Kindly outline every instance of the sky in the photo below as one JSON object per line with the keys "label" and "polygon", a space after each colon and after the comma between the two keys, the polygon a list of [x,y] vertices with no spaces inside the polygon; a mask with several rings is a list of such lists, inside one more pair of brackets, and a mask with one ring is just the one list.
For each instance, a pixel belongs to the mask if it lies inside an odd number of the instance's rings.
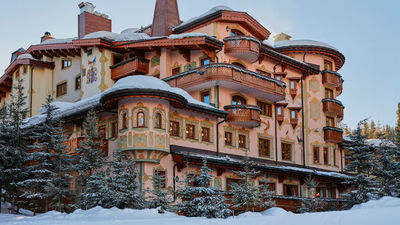
{"label": "sky", "polygon": [[[344,118],[343,122],[354,129],[358,121],[367,118],[383,124],[395,125],[396,119],[396,113],[397,105],[400,100],[400,73],[396,66],[400,64],[400,13],[397,12],[400,7],[400,1],[394,0],[301,0],[178,0],[178,4],[181,20],[187,20],[192,17],[197,16],[218,5],[226,5],[235,10],[247,12],[274,34],[282,32],[292,35],[292,39],[312,39],[327,43],[339,49],[346,56],[346,61],[340,72],[345,82],[343,92],[338,98],[345,106]],[[0,72],[4,71],[9,63],[12,52],[21,47],[27,48],[33,44],[38,44],[42,35],[47,31],[51,32],[52,36],[58,38],[77,37],[77,16],[79,12],[78,5],[80,1],[74,0],[14,0],[2,2],[0,10]],[[147,25],[152,22],[155,0],[91,0],[98,11],[109,15],[112,20],[113,32],[119,32],[127,28],[136,28]]]}

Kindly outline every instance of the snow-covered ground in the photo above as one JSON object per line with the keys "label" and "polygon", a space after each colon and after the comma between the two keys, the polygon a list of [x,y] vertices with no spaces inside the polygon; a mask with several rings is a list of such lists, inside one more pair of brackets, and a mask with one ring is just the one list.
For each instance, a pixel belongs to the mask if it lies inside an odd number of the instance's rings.
{"label": "snow-covered ground", "polygon": [[71,214],[66,214],[55,212],[50,212],[33,217],[27,216],[4,214],[0,214],[0,224],[15,225],[68,225],[132,225],[136,224],[145,225],[159,225],[163,224],[172,225],[189,225],[193,224],[222,225],[250,224],[261,225],[290,225],[294,224],[299,225],[326,225],[330,224],[335,225],[356,225],[360,224],[365,225],[396,225],[400,224],[400,198],[395,198],[385,197],[379,200],[372,201],[359,205],[353,207],[352,210],[315,213],[295,214],[285,211],[279,208],[272,208],[260,213],[254,213],[248,212],[235,217],[224,219],[188,218],[171,213],[159,214],[154,209],[136,210],[127,209],[121,210],[115,208],[109,209],[105,209],[98,207],[86,211],[78,210]]}

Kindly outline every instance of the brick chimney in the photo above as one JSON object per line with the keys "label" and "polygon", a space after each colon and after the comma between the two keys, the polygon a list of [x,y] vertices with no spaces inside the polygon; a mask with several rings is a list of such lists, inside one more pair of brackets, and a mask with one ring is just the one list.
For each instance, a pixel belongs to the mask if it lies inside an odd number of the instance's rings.
{"label": "brick chimney", "polygon": [[46,40],[50,39],[54,39],[54,37],[52,37],[50,32],[45,32],[43,36],[41,38],[41,43]]}
{"label": "brick chimney", "polygon": [[111,32],[112,28],[111,30],[112,24],[111,19],[109,19],[107,15],[94,11],[95,6],[92,3],[88,2],[81,2],[78,6],[80,9],[80,13],[78,16],[78,39],[82,38],[87,34],[99,31],[107,31]]}
{"label": "brick chimney", "polygon": [[180,23],[178,7],[177,2],[177,0],[157,0],[156,2],[153,19],[152,27],[151,36],[167,36],[171,34],[172,32],[172,27],[177,25]]}

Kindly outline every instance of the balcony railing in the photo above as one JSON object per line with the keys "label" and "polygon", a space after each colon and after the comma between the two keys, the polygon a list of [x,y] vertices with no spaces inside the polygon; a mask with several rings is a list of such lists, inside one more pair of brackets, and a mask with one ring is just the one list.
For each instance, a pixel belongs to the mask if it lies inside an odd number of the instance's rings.
{"label": "balcony railing", "polygon": [[343,104],[339,101],[334,99],[326,98],[322,100],[323,104],[323,112],[338,117],[338,119],[343,119],[343,114],[344,108]]}
{"label": "balcony railing", "polygon": [[336,89],[340,89],[342,88],[343,80],[340,74],[336,72],[328,70],[325,70],[321,72],[322,74],[322,80],[323,84],[329,87],[336,88]]}
{"label": "balcony railing", "polygon": [[325,127],[323,128],[324,132],[324,140],[328,142],[330,142],[336,144],[341,143],[343,140],[343,130],[338,128],[332,127]]}
{"label": "balcony railing", "polygon": [[132,75],[143,74],[147,74],[149,70],[149,60],[144,59],[139,57],[134,57],[119,63],[112,66],[110,66],[111,72],[111,79],[116,80],[126,76]]}
{"label": "balcony railing", "polygon": [[252,37],[248,36],[230,36],[232,37],[228,37],[224,38],[224,48],[225,54],[229,55],[233,57],[238,58],[245,61],[253,63],[254,62],[259,59],[260,44],[261,46],[260,41]]}
{"label": "balcony railing", "polygon": [[228,111],[228,115],[226,119],[227,122],[232,124],[233,125],[234,125],[251,128],[257,127],[259,126],[261,121],[260,116],[261,110],[258,106],[248,105],[228,105],[223,108],[227,111]]}
{"label": "balcony railing", "polygon": [[241,92],[247,89],[252,90],[252,94],[264,99],[268,99],[272,101],[279,101],[285,99],[285,83],[252,71],[241,68],[232,64],[220,63],[216,63],[204,66],[203,66],[196,69],[172,76],[164,79],[170,86],[194,90],[197,86],[199,90],[207,87],[212,87],[216,85],[225,86],[231,89],[236,90]]}

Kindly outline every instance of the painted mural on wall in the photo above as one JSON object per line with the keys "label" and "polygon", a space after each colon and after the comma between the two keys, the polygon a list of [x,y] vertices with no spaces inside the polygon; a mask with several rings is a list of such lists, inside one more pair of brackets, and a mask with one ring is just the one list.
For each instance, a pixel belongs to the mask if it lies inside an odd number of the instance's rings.
{"label": "painted mural on wall", "polygon": [[88,64],[89,68],[86,74],[87,82],[87,84],[90,84],[96,81],[97,81],[97,68],[95,67],[96,61],[96,56],[92,61],[88,60]]}

